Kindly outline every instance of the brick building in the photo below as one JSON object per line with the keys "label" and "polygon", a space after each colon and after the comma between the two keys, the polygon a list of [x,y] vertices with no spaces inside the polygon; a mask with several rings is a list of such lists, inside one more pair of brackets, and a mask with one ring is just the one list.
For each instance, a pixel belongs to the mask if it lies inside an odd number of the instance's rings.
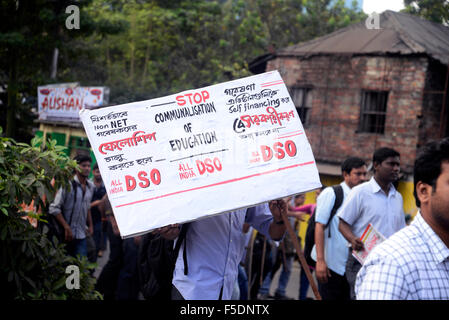
{"label": "brick building", "polygon": [[287,86],[303,123],[321,174],[323,184],[333,184],[341,179],[340,163],[348,156],[358,156],[370,162],[375,149],[385,146],[396,148],[401,154],[401,167],[403,174],[399,189],[405,199],[404,211],[414,214],[415,208],[412,192],[413,188],[411,175],[417,148],[431,139],[449,136],[448,86],[449,68],[449,28],[408,14],[386,11],[379,16],[379,29],[368,29],[363,21],[314,40],[288,47],[258,58],[249,67],[255,73],[278,69]]}

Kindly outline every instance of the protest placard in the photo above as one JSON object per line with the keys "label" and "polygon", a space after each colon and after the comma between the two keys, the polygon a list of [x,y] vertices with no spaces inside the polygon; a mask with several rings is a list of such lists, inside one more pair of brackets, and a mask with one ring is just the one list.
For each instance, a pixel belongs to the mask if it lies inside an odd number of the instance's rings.
{"label": "protest placard", "polygon": [[313,154],[305,132],[283,80],[277,71],[262,74],[151,100],[92,110],[81,110],[80,116],[91,145],[94,151],[122,237],[134,236],[165,225],[190,221],[251,206],[271,200],[315,189],[321,186]]}

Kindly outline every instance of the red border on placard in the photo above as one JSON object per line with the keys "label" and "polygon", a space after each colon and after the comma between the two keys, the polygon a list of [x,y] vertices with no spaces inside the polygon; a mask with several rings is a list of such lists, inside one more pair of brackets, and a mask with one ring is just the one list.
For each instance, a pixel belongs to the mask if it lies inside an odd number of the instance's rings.
{"label": "red border on placard", "polygon": [[314,163],[314,161],[310,161],[305,163],[297,164],[293,165],[268,171],[247,176],[233,179],[220,182],[204,186],[183,190],[155,197],[136,201],[115,206],[117,208],[135,204],[143,202],[150,201],[178,194],[197,190],[211,187],[225,184],[239,181],[251,178],[276,172],[301,166],[309,165]]}
{"label": "red border on placard", "polygon": [[284,84],[283,80],[278,80],[276,81],[275,81],[264,83],[261,84],[261,87],[265,87],[277,85]]}
{"label": "red border on placard", "polygon": [[287,138],[295,136],[302,135],[303,133],[304,132],[300,132],[300,133],[289,135],[277,137],[276,139],[280,139]]}

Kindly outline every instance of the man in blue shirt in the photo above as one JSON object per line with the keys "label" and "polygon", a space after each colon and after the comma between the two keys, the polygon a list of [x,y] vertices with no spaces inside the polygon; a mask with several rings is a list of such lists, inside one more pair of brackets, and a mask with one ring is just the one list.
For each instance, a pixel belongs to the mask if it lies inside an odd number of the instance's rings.
{"label": "man in blue shirt", "polygon": [[[332,187],[327,187],[320,195],[317,199],[317,206],[315,214],[315,245],[310,256],[316,261],[316,275],[318,282],[320,294],[323,300],[349,300],[350,296],[350,288],[345,276],[345,268],[348,255],[348,248],[346,240],[338,229],[339,219],[335,213],[330,222],[329,221],[332,209],[336,200],[336,195]],[[351,189],[355,186],[365,181],[367,170],[365,163],[362,159],[356,157],[352,157],[347,159],[343,162],[341,167],[344,180],[340,185],[343,191],[343,203],[344,203]],[[336,214],[342,209],[341,205]]]}
{"label": "man in blue shirt", "polygon": [[[285,200],[276,200],[269,203],[247,209],[243,209],[191,222],[184,241],[179,252],[183,252],[185,245],[188,264],[188,274],[184,275],[184,267],[183,254],[179,254],[176,263],[172,284],[173,284],[172,299],[201,300],[215,300],[219,299],[230,300],[238,272],[238,265],[241,259],[245,245],[245,237],[241,230],[245,221],[266,236],[274,240],[279,240],[284,236],[285,228],[282,216],[287,214],[287,206]],[[178,225],[172,225],[159,229],[160,234],[167,239],[175,239],[179,233]]]}
{"label": "man in blue shirt", "polygon": [[351,245],[346,266],[346,277],[350,285],[351,295],[352,300],[356,299],[354,288],[357,273],[358,273],[362,265],[352,255],[352,250],[360,251],[365,247],[360,239],[368,224],[372,224],[373,227],[387,238],[405,226],[405,217],[403,209],[403,200],[401,195],[395,188],[393,183],[399,179],[400,165],[400,154],[392,148],[378,148],[373,155],[373,162],[374,176],[367,182],[361,184],[353,188],[350,193],[347,200],[342,207],[342,210],[337,214],[340,219],[339,225],[339,229],[342,234]]}

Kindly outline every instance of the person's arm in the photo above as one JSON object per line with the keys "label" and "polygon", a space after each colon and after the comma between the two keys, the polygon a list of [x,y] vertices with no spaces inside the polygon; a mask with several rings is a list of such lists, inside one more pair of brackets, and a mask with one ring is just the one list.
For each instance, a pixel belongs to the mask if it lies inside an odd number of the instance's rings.
{"label": "person's arm", "polygon": [[99,202],[98,208],[100,212],[102,221],[105,221],[106,219],[106,209],[107,193],[101,198],[100,203]]}
{"label": "person's arm", "polygon": [[153,232],[157,234],[160,234],[160,236],[168,240],[172,240],[176,239],[179,235],[180,231],[180,225],[178,224],[173,224],[154,230]]}
{"label": "person's arm", "polygon": [[338,219],[340,219],[339,226],[338,228],[340,232],[344,237],[351,245],[353,249],[354,250],[358,251],[364,249],[364,247],[363,243],[359,238],[354,235],[351,229],[351,226],[341,218]]}
{"label": "person's arm", "polygon": [[104,208],[105,214],[108,220],[111,225],[114,235],[119,236],[120,236],[120,232],[114,215],[113,212],[111,204],[106,194],[103,198],[104,202]]}
{"label": "person's arm", "polygon": [[330,276],[330,272],[328,268],[327,263],[325,259],[325,228],[327,221],[329,221],[332,208],[335,202],[335,194],[332,188],[326,188],[319,196],[317,199],[315,218],[316,223],[315,226],[314,241],[315,239],[316,261],[316,272],[317,280],[321,283],[327,283]]}
{"label": "person's arm", "polygon": [[58,222],[64,229],[64,237],[65,241],[69,242],[73,239],[73,235],[70,227],[63,217],[62,213],[58,213],[60,214],[56,214],[55,217]]}
{"label": "person's arm", "polygon": [[112,214],[107,215],[108,218],[112,228],[113,232],[116,236],[120,236],[120,232],[115,217],[112,212]]}
{"label": "person's arm", "polygon": [[286,227],[283,219],[283,215],[287,217],[287,204],[283,199],[274,200],[269,202],[269,208],[273,216],[273,220],[269,227],[269,232],[271,239],[276,241],[281,239],[285,233]]}
{"label": "person's arm", "polygon": [[90,206],[91,208],[93,207],[100,206],[102,202],[103,199],[97,199],[99,200],[94,200],[96,201],[91,202]]}
{"label": "person's arm", "polygon": [[64,238],[67,242],[72,240],[73,239],[73,235],[70,227],[67,222],[66,222],[62,213],[62,207],[65,200],[65,196],[66,194],[64,189],[60,188],[57,193],[55,197],[53,202],[50,204],[49,211],[50,214],[54,215],[58,223],[63,227],[64,231]]}
{"label": "person's arm", "polygon": [[331,275],[326,263],[325,259],[324,246],[324,235],[325,225],[324,225],[316,221],[315,228],[315,235],[316,255],[316,274],[317,280],[321,283],[327,283],[328,279]]}
{"label": "person's arm", "polygon": [[287,203],[288,210],[292,210],[294,207],[293,205],[292,207],[291,201],[293,198],[293,196],[288,196],[290,197],[285,198],[285,200]]}
{"label": "person's arm", "polygon": [[289,211],[291,210],[287,211],[287,216],[296,218],[297,219],[301,221],[305,221],[304,216],[309,213],[301,211]]}
{"label": "person's arm", "polygon": [[91,210],[89,209],[88,208],[87,215],[88,232],[88,234],[91,236],[93,233],[93,223],[91,214]]}
{"label": "person's arm", "polygon": [[95,200],[90,203],[90,208],[94,207],[98,207],[99,210],[103,218],[104,214],[104,206],[105,200],[107,196],[107,194],[103,194],[105,195],[100,199]]}
{"label": "person's arm", "polygon": [[245,222],[243,225],[243,226],[242,230],[245,235],[248,231],[249,231],[251,226],[247,223]]}
{"label": "person's arm", "polygon": [[299,212],[297,211],[303,212],[307,214],[312,214],[313,212],[313,210],[314,204],[306,204],[308,205],[303,205],[298,207],[294,207],[289,211],[294,211]]}
{"label": "person's arm", "polygon": [[360,189],[354,187],[350,192],[345,202],[340,209],[337,215],[339,222],[338,229],[343,236],[351,245],[353,250],[361,250],[364,248],[363,244],[359,238],[354,235],[352,228],[357,222],[360,217],[362,210],[361,206],[363,202],[362,198],[360,196]]}

